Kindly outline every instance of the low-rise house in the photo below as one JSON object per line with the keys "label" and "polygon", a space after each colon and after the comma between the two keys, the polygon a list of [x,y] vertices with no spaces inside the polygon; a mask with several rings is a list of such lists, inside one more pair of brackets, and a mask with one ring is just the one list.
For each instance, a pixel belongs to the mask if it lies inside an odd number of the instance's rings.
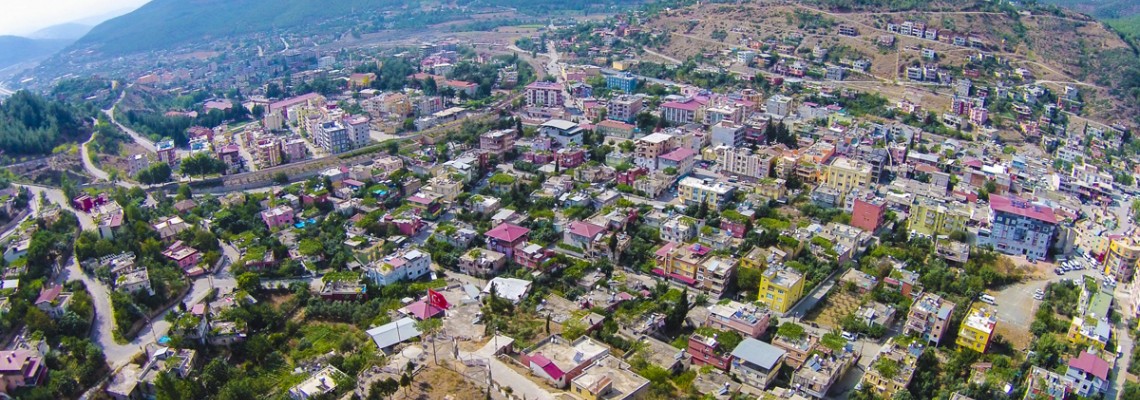
{"label": "low-rise house", "polygon": [[72,293],[63,291],[63,287],[59,285],[53,285],[41,289],[39,295],[34,302],[34,306],[52,318],[58,318],[62,316],[67,312],[67,308],[72,297]]}
{"label": "low-rise house", "polygon": [[321,397],[336,390],[338,385],[337,381],[341,379],[345,374],[335,367],[330,365],[325,367],[297,385],[289,389],[289,395],[291,399],[298,400],[304,400]]}
{"label": "low-rise house", "polygon": [[502,253],[509,257],[513,257],[515,250],[519,245],[528,240],[529,234],[529,229],[509,223],[502,223],[483,234],[487,237],[487,249]]}
{"label": "low-rise house", "polygon": [[693,364],[697,366],[706,365],[719,369],[723,371],[728,371],[731,366],[733,358],[731,350],[723,348],[718,342],[715,337],[706,337],[700,334],[693,333],[688,340],[688,353],[691,355]]}
{"label": "low-rise house", "polygon": [[381,287],[405,280],[415,280],[427,274],[431,268],[431,257],[428,253],[417,248],[408,248],[389,255],[373,262],[366,268],[367,277]]}
{"label": "low-rise house", "polygon": [[532,285],[531,281],[513,278],[496,277],[490,280],[482,292],[484,294],[490,294],[493,290],[497,296],[517,304],[527,295]]}
{"label": "low-rise house", "polygon": [[750,337],[744,339],[732,352],[732,372],[746,385],[762,391],[773,381],[786,355],[784,350]]}
{"label": "low-rise house", "polygon": [[611,355],[607,355],[588,367],[572,380],[569,391],[586,400],[630,400],[642,398],[648,390],[650,381],[632,371],[629,366],[620,359]]}
{"label": "low-rise house", "polygon": [[295,221],[295,216],[293,208],[282,205],[263,211],[261,214],[262,219],[270,230],[292,226]]}
{"label": "low-rise house", "polygon": [[1071,393],[1084,398],[1090,398],[1107,393],[1112,384],[1108,375],[1112,368],[1110,363],[1093,354],[1083,350],[1079,356],[1069,360],[1065,378],[1071,382]]}
{"label": "low-rise house", "polygon": [[37,386],[47,381],[48,367],[42,355],[30,350],[6,350],[0,352],[0,378],[3,384],[2,393],[10,394],[16,389],[23,387]]}
{"label": "low-rise house", "polygon": [[367,287],[358,281],[346,280],[331,280],[324,283],[318,294],[323,300],[338,301],[354,301],[367,299]]}
{"label": "low-rise house", "polygon": [[865,294],[874,289],[878,282],[876,277],[854,268],[851,268],[840,277],[840,282],[846,286],[853,288],[860,294]]}
{"label": "low-rise house", "polygon": [[583,373],[585,369],[596,361],[609,354],[609,347],[586,336],[582,336],[571,342],[558,335],[553,335],[543,340],[522,352],[518,360],[533,373],[553,386],[559,388],[565,388],[572,381]]}
{"label": "low-rise house", "polygon": [[829,398],[827,395],[833,385],[841,379],[858,360],[859,356],[848,344],[842,351],[826,353],[817,353],[810,356],[796,371],[792,377],[791,386],[800,389],[803,393],[818,399]]}
{"label": "low-rise house", "polygon": [[201,255],[199,251],[193,248],[181,241],[176,241],[161,253],[169,259],[175,262],[183,271],[188,271],[197,266],[201,259]]}
{"label": "low-rise house", "polygon": [[155,294],[150,280],[147,268],[139,268],[132,271],[116,275],[114,286],[115,290],[131,294],[141,292],[145,292],[149,295],[153,296]]}
{"label": "low-rise house", "polygon": [[913,343],[906,347],[896,344],[893,337],[882,348],[865,373],[862,379],[863,386],[869,388],[874,393],[884,398],[890,398],[900,391],[905,391],[914,375],[917,362],[923,351],[923,346],[917,343]]}
{"label": "low-rise house", "polygon": [[458,261],[458,267],[461,272],[465,274],[484,277],[498,274],[506,264],[507,259],[505,255],[495,251],[483,249],[471,249],[460,257]]}
{"label": "low-rise house", "polygon": [[161,240],[166,241],[171,240],[179,233],[189,228],[189,226],[180,216],[173,216],[161,220],[153,226],[155,230],[159,235]]}
{"label": "low-rise house", "polygon": [[1024,398],[1027,400],[1064,400],[1070,392],[1070,381],[1064,376],[1037,366],[1032,366],[1025,387],[1028,389]]}
{"label": "low-rise house", "polygon": [[817,347],[819,338],[815,336],[804,334],[799,337],[788,337],[778,334],[773,337],[771,344],[782,349],[786,352],[785,364],[792,368],[798,368],[804,363]]}
{"label": "low-rise house", "polygon": [[709,307],[709,315],[704,322],[704,326],[719,330],[730,330],[735,331],[746,337],[757,338],[765,332],[769,325],[770,315],[766,309],[733,301],[722,304],[715,304]]}

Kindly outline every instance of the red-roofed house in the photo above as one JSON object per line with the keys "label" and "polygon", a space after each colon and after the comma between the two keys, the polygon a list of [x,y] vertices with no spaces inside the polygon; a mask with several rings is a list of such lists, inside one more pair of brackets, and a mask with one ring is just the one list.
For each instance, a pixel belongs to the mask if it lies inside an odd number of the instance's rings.
{"label": "red-roofed house", "polygon": [[45,381],[48,372],[48,368],[42,357],[38,353],[27,350],[0,351],[0,378],[3,382],[3,386],[0,390],[4,393],[10,393],[16,388],[32,386],[36,386]]}
{"label": "red-roofed house", "polygon": [[63,315],[66,311],[71,296],[71,292],[63,292],[63,287],[59,285],[54,285],[42,289],[34,304],[39,309],[53,318],[57,318]]}
{"label": "red-roofed house", "polygon": [[508,223],[501,223],[501,224],[484,233],[487,239],[486,245],[488,249],[494,251],[513,257],[516,247],[529,239],[529,229]]}
{"label": "red-roofed house", "polygon": [[428,302],[426,298],[425,298],[408,305],[405,309],[406,313],[419,320],[424,320],[443,315],[444,309]]}
{"label": "red-roofed house", "polygon": [[1003,253],[1013,255],[1023,255],[1032,260],[1044,260],[1048,250],[1051,246],[1056,234],[1057,221],[1052,208],[1032,203],[1014,196],[990,195],[991,219],[991,232],[989,241],[995,249]]}
{"label": "red-roofed house", "polygon": [[693,123],[696,119],[696,114],[698,110],[704,104],[694,99],[689,99],[682,102],[673,101],[664,103],[660,106],[662,118],[673,124],[684,124]]}
{"label": "red-roofed house", "polygon": [[731,354],[732,349],[722,349],[717,342],[715,338],[709,337],[705,337],[699,334],[693,334],[688,341],[688,352],[691,356],[693,365],[697,366],[708,365],[726,371],[731,367],[733,357]]}
{"label": "red-roofed house", "polygon": [[171,246],[166,249],[162,254],[176,263],[181,268],[185,271],[195,267],[201,259],[201,255],[199,251],[185,244],[180,240],[174,242]]}
{"label": "red-roofed house", "polygon": [[1073,393],[1083,398],[1091,398],[1097,394],[1106,393],[1111,383],[1107,378],[1111,367],[1110,363],[1086,351],[1082,351],[1079,357],[1069,359],[1066,377],[1072,381],[1071,387]]}
{"label": "red-roofed house", "polygon": [[577,247],[585,250],[589,248],[594,240],[597,236],[606,232],[606,228],[586,221],[575,221],[570,223],[564,234],[563,242],[569,245]]}
{"label": "red-roofed house", "polygon": [[609,353],[609,347],[595,341],[588,336],[582,336],[572,342],[558,335],[554,335],[523,351],[520,357],[520,362],[531,370],[537,376],[544,379],[557,388],[564,388],[586,368]]}
{"label": "red-roofed house", "polygon": [[406,199],[408,205],[417,210],[419,215],[424,219],[433,220],[439,217],[442,213],[443,207],[440,196],[428,193],[419,192]]}

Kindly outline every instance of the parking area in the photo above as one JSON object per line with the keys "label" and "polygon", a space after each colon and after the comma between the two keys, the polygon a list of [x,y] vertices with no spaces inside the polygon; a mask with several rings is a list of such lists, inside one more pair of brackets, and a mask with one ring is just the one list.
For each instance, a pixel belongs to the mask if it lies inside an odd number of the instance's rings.
{"label": "parking area", "polygon": [[[1000,290],[987,292],[994,297],[999,310],[997,332],[1009,341],[1016,349],[1027,349],[1032,339],[1029,328],[1033,321],[1035,312],[1040,301],[1034,299],[1035,291],[1044,289],[1049,282],[1057,282],[1063,279],[1080,279],[1087,275],[1100,280],[1100,272],[1086,268],[1082,270],[1068,272],[1062,275],[1058,275],[1051,271],[1040,279],[1031,278],[1019,283],[1008,286]],[[958,305],[963,308],[969,305]],[[980,302],[978,306],[986,306]]]}

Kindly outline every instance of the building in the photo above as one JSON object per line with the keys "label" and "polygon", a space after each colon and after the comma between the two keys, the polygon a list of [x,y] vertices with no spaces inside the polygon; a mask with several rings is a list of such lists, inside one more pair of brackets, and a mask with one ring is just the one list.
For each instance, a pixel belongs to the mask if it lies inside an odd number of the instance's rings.
{"label": "building", "polygon": [[268,229],[272,230],[280,228],[292,226],[295,222],[295,216],[294,211],[290,206],[281,205],[262,212],[261,217],[266,224]]}
{"label": "building", "polygon": [[828,185],[837,188],[845,193],[856,188],[868,188],[872,181],[872,168],[868,163],[844,157],[838,157],[833,160],[831,164],[825,167],[823,182]]}
{"label": "building", "polygon": [[70,292],[64,292],[62,286],[57,284],[42,288],[33,305],[42,311],[50,317],[55,318],[62,317],[66,312],[73,294]]}
{"label": "building", "polygon": [[689,286],[699,286],[698,276],[704,268],[703,264],[711,258],[711,248],[700,244],[682,245],[670,242],[665,244],[655,252],[657,268],[652,271],[656,274]]}
{"label": "building", "polygon": [[895,343],[892,337],[882,348],[865,373],[861,381],[864,387],[869,387],[871,391],[882,398],[891,398],[900,391],[906,391],[914,375],[917,362],[923,351],[923,346],[915,342],[905,347]]}
{"label": "building", "polygon": [[584,131],[578,124],[568,121],[556,119],[543,123],[539,128],[539,133],[551,139],[556,142],[562,147],[571,147],[571,145],[581,145]]}
{"label": "building", "polygon": [[948,235],[954,232],[966,232],[966,225],[972,217],[972,212],[969,207],[961,203],[936,200],[920,196],[911,207],[911,214],[907,221],[907,228],[912,235],[919,234],[929,237],[941,235]]}
{"label": "building", "polygon": [[172,167],[172,169],[176,168],[180,163],[180,159],[177,154],[174,142],[173,140],[164,140],[155,143],[157,160],[166,163]]}
{"label": "building", "polygon": [[291,399],[298,400],[305,400],[313,398],[318,398],[334,391],[337,386],[337,382],[345,374],[333,366],[330,365],[325,367],[297,385],[289,389],[289,395]]}
{"label": "building", "polygon": [[564,88],[562,84],[555,82],[537,81],[526,86],[525,91],[526,91],[525,98],[528,107],[562,107],[565,102],[563,94]]}
{"label": "building", "polygon": [[1032,366],[1025,387],[1028,389],[1024,399],[1029,400],[1064,400],[1070,392],[1070,382],[1066,377],[1061,375],[1036,366]]}
{"label": "building", "polygon": [[991,230],[990,241],[995,249],[1003,253],[1013,255],[1023,255],[1031,260],[1044,260],[1057,232],[1057,220],[1052,208],[1031,203],[1016,197],[1010,196],[992,195],[990,199],[991,217]]}
{"label": "building", "polygon": [[740,148],[744,143],[746,129],[742,126],[728,120],[723,120],[711,126],[711,142],[712,146],[731,146],[735,148]]}
{"label": "building", "polygon": [[772,170],[775,159],[771,154],[763,152],[753,152],[748,147],[742,146],[738,147],[724,145],[713,148],[717,158],[717,165],[722,173],[729,173],[745,177],[757,179],[762,179],[769,178],[772,174]]}
{"label": "building", "polygon": [[770,315],[767,310],[751,305],[746,305],[732,300],[724,304],[717,303],[708,307],[709,314],[704,322],[704,326],[723,331],[736,331],[745,337],[758,338],[766,331],[769,325]]}
{"label": "building", "polygon": [[700,179],[692,177],[685,177],[678,183],[678,195],[681,203],[687,206],[694,205],[698,205],[702,202],[706,203],[712,209],[719,209],[731,199],[735,188],[723,182],[714,182],[710,179]]}
{"label": "building", "polygon": [[135,177],[142,171],[146,169],[150,166],[150,160],[146,153],[140,153],[127,158],[127,172],[130,177]]}
{"label": "building", "polygon": [[596,342],[588,336],[582,336],[571,342],[558,335],[553,335],[541,341],[535,345],[523,351],[518,360],[537,376],[557,388],[565,388],[595,362],[609,354],[609,347],[604,344]]}
{"label": "building", "polygon": [[722,347],[715,337],[706,337],[700,334],[695,333],[689,337],[687,350],[692,359],[693,366],[700,366],[707,365],[727,372],[731,367],[733,357],[730,350]]}
{"label": "building", "polygon": [[179,267],[185,271],[195,267],[201,259],[201,255],[199,251],[185,244],[180,240],[175,242],[161,253],[166,257],[176,263]]}
{"label": "building", "polygon": [[704,261],[698,268],[696,277],[697,285],[707,293],[711,299],[718,300],[722,297],[730,282],[734,278],[736,262],[734,259],[715,256]]}
{"label": "building", "polygon": [[803,364],[798,367],[793,375],[790,383],[791,387],[797,388],[805,394],[818,399],[831,398],[827,395],[833,385],[843,377],[858,360],[859,356],[849,344],[841,351],[835,351],[827,350],[830,354],[823,352],[813,352],[810,357]]}
{"label": "building", "polygon": [[1108,376],[1112,368],[1111,364],[1097,356],[1086,351],[1082,351],[1079,356],[1069,360],[1065,378],[1070,381],[1071,393],[1084,398],[1092,398],[1107,393],[1112,384]]}
{"label": "building", "polygon": [[632,371],[629,365],[617,357],[607,355],[588,367],[578,376],[571,381],[570,392],[585,400],[635,400],[643,397],[648,389],[650,381]]}
{"label": "building", "polygon": [[1134,236],[1114,235],[1109,237],[1109,243],[1108,250],[1105,254],[1104,263],[1104,273],[1115,277],[1120,281],[1126,281],[1132,278],[1137,264],[1140,260],[1140,237]]}
{"label": "building", "polygon": [[504,129],[506,130],[489,131],[480,135],[480,149],[496,154],[501,154],[511,150],[514,146],[514,140],[516,133],[513,129]]}
{"label": "building", "polygon": [[661,117],[671,124],[680,125],[697,122],[697,113],[701,108],[703,104],[695,99],[690,98],[682,101],[672,101],[663,103],[660,107]]}
{"label": "building", "polygon": [[951,316],[955,307],[954,303],[948,301],[933,293],[923,293],[913,304],[908,314],[907,320],[903,333],[908,335],[913,334],[920,336],[927,343],[937,346],[948,330]]}
{"label": "building", "polygon": [[693,218],[683,215],[677,215],[662,223],[659,232],[661,239],[673,243],[684,243],[696,237],[698,222]]}
{"label": "building", "polygon": [[663,133],[654,133],[635,140],[634,164],[650,171],[658,171],[658,157],[678,147],[677,140],[674,136]]}
{"label": "building", "polygon": [[624,122],[608,119],[597,124],[596,123],[594,131],[604,136],[613,136],[628,139],[632,138],[634,133],[637,129],[636,126]]}
{"label": "building", "polygon": [[432,265],[430,254],[417,248],[406,248],[372,262],[365,270],[367,277],[380,286],[384,286],[407,280],[414,280],[429,273]]}
{"label": "building", "polygon": [[458,263],[458,267],[462,273],[475,276],[492,276],[497,274],[505,265],[507,260],[506,256],[502,253],[484,249],[471,249],[460,257]]}
{"label": "building", "polygon": [[48,367],[42,355],[34,351],[21,349],[0,351],[0,377],[3,383],[2,393],[10,394],[16,389],[23,387],[37,386],[46,381],[48,371]]}
{"label": "building", "polygon": [[619,121],[627,123],[633,123],[637,115],[641,112],[643,105],[643,100],[641,96],[625,95],[619,95],[609,101],[606,115],[607,119]]}
{"label": "building", "polygon": [[791,309],[803,295],[805,280],[801,273],[793,269],[781,266],[771,266],[762,273],[758,294],[758,300],[766,305],[775,312],[784,313]]}
{"label": "building", "polygon": [[766,100],[766,113],[770,115],[782,118],[787,116],[790,112],[792,99],[789,97],[781,95],[775,95]]}
{"label": "building", "polygon": [[751,337],[746,337],[732,352],[732,371],[744,384],[759,390],[765,390],[775,377],[786,356],[786,351]]}
{"label": "building", "polygon": [[508,223],[502,223],[485,233],[487,249],[501,253],[511,259],[518,246],[529,239],[529,229]]}
{"label": "building", "polygon": [[624,92],[630,94],[635,91],[639,82],[637,78],[629,73],[620,73],[622,74],[609,75],[605,77],[607,88]]}
{"label": "building", "polygon": [[993,336],[997,321],[996,312],[982,308],[972,307],[962,322],[956,342],[959,346],[971,349],[980,353],[984,353]]}
{"label": "building", "polygon": [[886,210],[886,200],[872,195],[857,197],[854,202],[851,221],[850,225],[869,232],[874,233],[883,223]]}
{"label": "building", "polygon": [[680,147],[658,157],[658,168],[664,171],[672,169],[674,175],[683,176],[690,174],[694,167],[696,153],[691,149],[684,147]]}

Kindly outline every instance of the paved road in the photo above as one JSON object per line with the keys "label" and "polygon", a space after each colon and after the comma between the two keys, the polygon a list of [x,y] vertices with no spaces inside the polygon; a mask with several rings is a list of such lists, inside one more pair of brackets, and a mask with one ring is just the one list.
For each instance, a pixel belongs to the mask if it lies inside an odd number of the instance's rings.
{"label": "paved road", "polygon": [[92,162],[88,149],[88,145],[95,140],[95,135],[98,133],[93,133],[87,142],[82,143],[80,147],[82,163],[87,173],[93,176],[97,179],[104,180],[110,180],[110,174],[102,170]]}
{"label": "paved road", "polygon": [[121,92],[119,99],[108,109],[102,110],[109,118],[111,122],[132,137],[133,140],[139,145],[143,147],[150,153],[156,153],[155,143],[145,136],[140,134],[116,121],[114,114],[114,109],[124,98],[127,90],[131,86],[129,86]]}
{"label": "paved road", "polygon": [[[171,309],[165,310],[153,319],[152,325],[144,328],[132,342],[125,344],[116,343],[113,336],[114,323],[108,285],[83,272],[74,257],[68,261],[56,279],[61,282],[76,279],[83,282],[91,294],[96,312],[92,334],[92,338],[103,350],[112,369],[116,369],[129,363],[134,356],[148,346],[154,345],[155,341],[168,333],[171,325],[163,319]],[[235,279],[229,272],[229,263],[225,262],[225,267],[216,273],[193,281],[191,288],[186,297],[188,304],[194,304],[205,298],[211,288],[217,288],[221,291],[232,290],[236,285]],[[37,202],[40,193],[46,193],[49,200],[76,214],[83,230],[93,230],[98,228],[89,215],[75,211],[60,190],[36,186],[23,185],[35,193]],[[225,244],[222,251],[232,260],[236,259],[237,251]]]}

